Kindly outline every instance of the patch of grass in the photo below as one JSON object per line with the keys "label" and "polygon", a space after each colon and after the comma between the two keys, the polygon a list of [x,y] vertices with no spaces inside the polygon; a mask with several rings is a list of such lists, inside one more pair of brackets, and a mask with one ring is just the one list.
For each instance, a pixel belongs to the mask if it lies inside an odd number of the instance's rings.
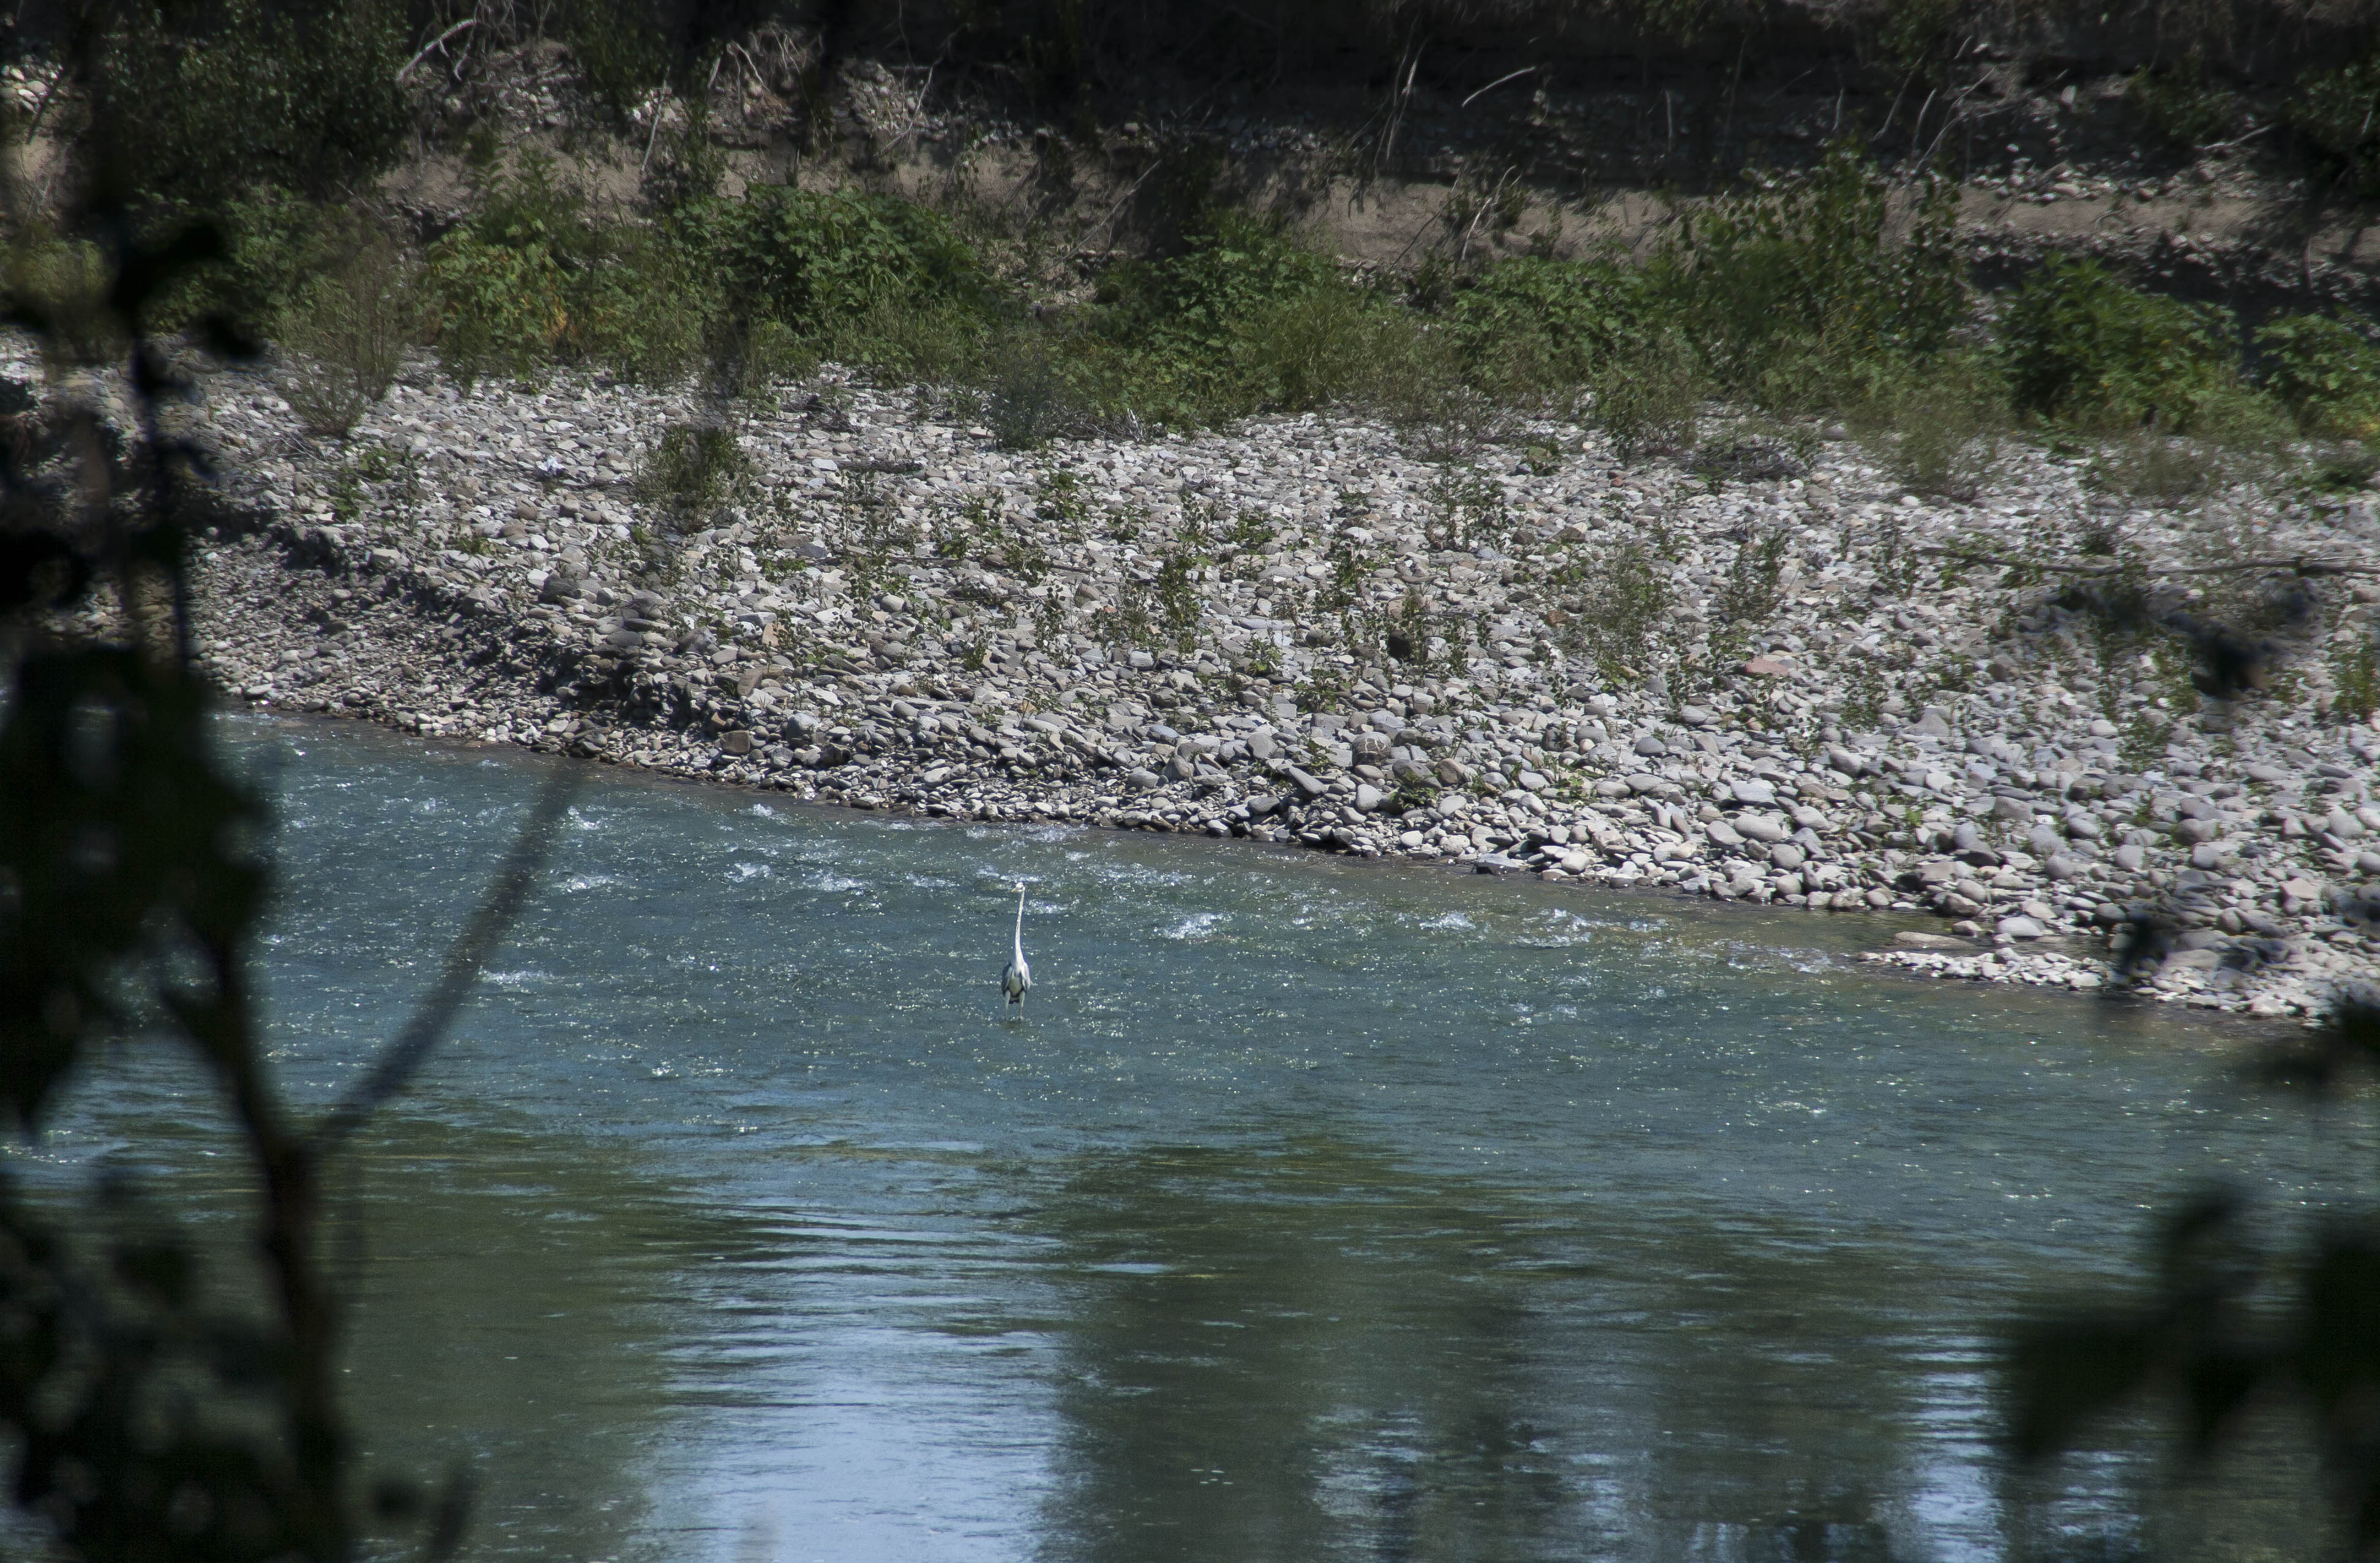
{"label": "patch of grass", "polygon": [[1434,550],[1475,551],[1482,547],[1500,549],[1510,546],[1515,525],[1500,482],[1471,466],[1449,466],[1433,479],[1426,497],[1431,512],[1423,526],[1426,539]]}
{"label": "patch of grass", "polygon": [[2333,644],[2330,655],[2330,671],[2334,690],[2333,709],[2355,721],[2368,722],[2380,709],[2380,642],[2368,636],[2358,642]]}
{"label": "patch of grass", "polygon": [[1693,346],[1681,333],[1666,333],[1651,340],[1636,343],[1606,360],[1592,378],[1592,420],[1603,430],[1622,460],[1634,462],[1655,454],[1680,454],[1694,447],[1703,407],[1711,387]]}
{"label": "patch of grass", "polygon": [[1852,143],[1837,143],[1812,173],[1715,200],[1683,216],[1675,255],[1654,262],[1655,285],[1670,295],[1668,318],[1692,333],[1708,370],[1725,388],[1777,410],[1832,405],[1876,363],[1939,351],[1971,312],[1965,264],[1955,239],[1956,188],[1949,179],[1930,178],[1912,188],[1897,187]]}
{"label": "patch of grass", "polygon": [[1869,450],[1901,483],[1917,492],[1973,501],[2000,466],[2012,418],[2007,380],[1998,364],[1980,352],[1961,351],[1905,365],[1900,372],[1881,377],[1868,395],[1847,413]]}
{"label": "patch of grass", "polygon": [[1557,631],[1564,647],[1588,653],[1609,679],[1643,677],[1664,660],[1658,636],[1672,606],[1671,590],[1657,553],[1641,540],[1632,539],[1560,566],[1548,578],[1564,620]]}
{"label": "patch of grass", "polygon": [[2147,710],[2135,713],[2124,725],[2119,742],[2119,757],[2128,770],[2137,772],[2159,767],[2164,759],[2168,741],[2168,728]]}
{"label": "patch of grass", "polygon": [[647,497],[672,509],[683,528],[698,520],[727,499],[748,479],[752,466],[730,429],[680,424],[667,428],[639,475],[638,487]]}
{"label": "patch of grass", "polygon": [[1645,321],[1658,307],[1650,273],[1611,260],[1563,260],[1516,256],[1461,280],[1444,322],[1468,380],[1519,394],[1551,392],[1586,382],[1601,364],[1641,337]]}

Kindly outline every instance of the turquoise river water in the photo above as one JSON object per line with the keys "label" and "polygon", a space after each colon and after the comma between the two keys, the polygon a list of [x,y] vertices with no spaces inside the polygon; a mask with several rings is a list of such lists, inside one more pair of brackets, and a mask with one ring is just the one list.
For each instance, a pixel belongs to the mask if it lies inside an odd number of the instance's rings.
{"label": "turquoise river water", "polygon": [[[1852,959],[1888,925],[1355,863],[1202,840],[905,821],[590,770],[543,891],[420,1084],[367,1133],[340,1184],[356,1239],[351,1407],[378,1463],[480,1477],[471,1557],[509,1558],[1270,1563],[1274,1559],[1920,1559],[2305,1557],[2319,1489],[2281,1408],[2216,1467],[2184,1472],[2139,1425],[2111,1424],[2097,1449],[2027,1472],[1999,1453],[1996,1339],[2021,1309],[2131,1277],[2152,1210],[2194,1180],[2222,1173],[2299,1212],[2331,1199],[2341,1133],[2223,1083],[2242,1037],[2118,1003],[1900,979]],[[338,1090],[425,984],[543,774],[515,753],[432,747],[359,728],[243,719],[232,737],[278,793],[281,889],[265,960],[277,1067],[299,1101]],[[92,1081],[41,1154],[59,1169],[120,1164],[203,1189],[225,1142],[191,1074],[156,1053],[131,1053]],[[1036,983],[1023,1024],[1004,1023],[996,987],[1021,878]]]}

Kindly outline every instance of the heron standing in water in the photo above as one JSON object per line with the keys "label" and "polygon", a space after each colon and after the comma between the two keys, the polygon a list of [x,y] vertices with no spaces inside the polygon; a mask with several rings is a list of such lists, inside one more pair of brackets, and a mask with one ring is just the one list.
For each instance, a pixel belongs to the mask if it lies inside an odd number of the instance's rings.
{"label": "heron standing in water", "polygon": [[1014,1007],[1017,1018],[1022,1019],[1024,997],[1032,985],[1030,969],[1022,947],[1021,931],[1026,886],[1019,881],[1017,888],[1019,898],[1013,954],[1002,975],[1002,986],[1007,1003]]}

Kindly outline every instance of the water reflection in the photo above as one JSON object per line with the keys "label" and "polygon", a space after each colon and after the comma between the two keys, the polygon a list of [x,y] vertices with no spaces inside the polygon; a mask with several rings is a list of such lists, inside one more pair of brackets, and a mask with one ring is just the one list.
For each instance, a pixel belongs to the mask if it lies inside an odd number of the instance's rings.
{"label": "water reflection", "polygon": [[1538,1255],[1522,1214],[1414,1178],[1378,1149],[1319,1134],[1241,1148],[1164,1146],[1084,1157],[1070,1169],[1043,1218],[1062,1242],[1069,1295],[1058,1407],[1065,1422],[1046,1555],[1083,1562],[1336,1557],[1507,1558],[1539,1556],[1561,1531],[1567,1476],[1542,1429],[1560,1419],[1537,1403],[1530,1370],[1542,1354],[1523,1268]]}
{"label": "water reflection", "polygon": [[[1111,1559],[1928,1559],[2240,1557],[2312,1553],[2313,1467],[2286,1438],[2179,1485],[2155,1445],[2119,1426],[2099,1453],[2021,1480],[1995,1454],[1987,1328],[2029,1296],[2125,1261],[2142,1206],[2213,1163],[2297,1200],[2321,1172],[2294,1121],[2208,1109],[2196,1094],[2214,1067],[2164,1018],[2114,1042],[2073,1002],[1876,980],[1842,959],[1860,920],[1790,919],[1094,832],[918,829],[606,776],[590,788],[556,873],[450,1047],[360,1151],[364,1298],[353,1334],[357,1414],[386,1458],[432,1475],[463,1458],[483,1477],[480,1554],[528,1558],[1105,1563]],[[295,1094],[332,1095],[409,1000],[535,783],[501,760],[349,733],[315,733],[284,769],[286,884],[270,962],[277,1056]],[[74,1129],[176,1173],[202,1164],[180,1084],[127,1077]],[[993,988],[1017,878],[1033,884],[1034,1020],[1002,1026]]]}

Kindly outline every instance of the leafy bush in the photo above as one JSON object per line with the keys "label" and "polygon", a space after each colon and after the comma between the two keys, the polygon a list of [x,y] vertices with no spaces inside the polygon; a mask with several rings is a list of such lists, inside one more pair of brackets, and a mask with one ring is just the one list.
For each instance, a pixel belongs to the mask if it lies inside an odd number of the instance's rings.
{"label": "leafy bush", "polygon": [[2308,73],[2300,79],[2284,108],[2284,116],[2321,164],[2360,195],[2380,195],[2380,52],[2334,71]]}
{"label": "leafy bush", "polygon": [[104,250],[95,243],[61,237],[42,228],[10,236],[0,254],[0,296],[12,314],[39,322],[45,351],[72,361],[93,361],[111,352],[120,343],[128,323],[116,319],[109,302],[115,280]]}
{"label": "leafy bush", "polygon": [[345,258],[302,290],[282,314],[277,336],[283,354],[281,387],[292,407],[311,432],[344,436],[386,394],[417,334],[421,318],[417,267],[383,235],[366,232]]}
{"label": "leafy bush", "polygon": [[1662,659],[1660,629],[1672,607],[1672,593],[1659,558],[1640,541],[1631,540],[1560,567],[1553,577],[1558,588],[1564,588],[1560,605],[1565,618],[1557,631],[1563,645],[1592,656],[1606,679],[1642,678]]}
{"label": "leafy bush", "polygon": [[1165,421],[1194,424],[1256,410],[1264,405],[1264,384],[1249,371],[1263,358],[1247,346],[1260,324],[1327,290],[1346,288],[1331,261],[1296,244],[1279,225],[1248,214],[1225,212],[1191,236],[1183,252],[1159,260],[1126,263],[1103,277],[1093,323],[1099,333],[1124,354],[1117,391],[1131,410]]}
{"label": "leafy bush", "polygon": [[699,262],[715,273],[732,309],[753,317],[771,316],[795,329],[811,330],[861,315],[888,301],[961,297],[981,291],[986,282],[976,254],[942,218],[912,202],[855,191],[814,192],[789,187],[761,186],[735,200],[714,198],[692,202],[675,219],[676,238]]}
{"label": "leafy bush", "polygon": [[[113,19],[92,74],[90,132],[96,164],[143,197],[211,212],[260,185],[321,197],[343,190],[385,167],[403,147],[410,118],[395,74],[407,59],[405,6],[393,0],[350,0],[328,6],[266,6],[254,0],[229,0],[212,8],[136,2],[93,14]],[[199,17],[212,20],[201,30],[187,25]]]}
{"label": "leafy bush", "polygon": [[2125,102],[2153,128],[2173,143],[2193,149],[2219,139],[2237,120],[2240,105],[2237,95],[2207,80],[2202,55],[2194,52],[2175,64],[2143,67],[2126,79]]}
{"label": "leafy bush", "polygon": [[1586,382],[1602,362],[1642,337],[1649,317],[1659,308],[1648,272],[1606,260],[1581,261],[1522,256],[1485,269],[1456,290],[1446,322],[1460,348],[1465,372],[1475,381],[1530,391]]}
{"label": "leafy bush", "polygon": [[568,295],[570,279],[550,244],[534,237],[523,243],[498,243],[465,228],[442,239],[430,254],[426,273],[441,302],[436,341],[446,370],[466,384],[491,374],[534,375],[558,353],[570,323]]}
{"label": "leafy bush", "polygon": [[1930,180],[1902,212],[1894,208],[1900,192],[1853,147],[1838,144],[1808,177],[1770,189],[1718,198],[1683,216],[1676,253],[1666,267],[1657,263],[1650,283],[1673,296],[1670,317],[1691,332],[1710,369],[1725,385],[1779,406],[1820,405],[1835,400],[1876,360],[1931,353],[1942,347],[1970,313],[1965,263],[1955,244],[1956,188],[1947,180]]}
{"label": "leafy bush", "polygon": [[2170,430],[2186,430],[2201,403],[2235,377],[2228,318],[2220,310],[2145,293],[2124,284],[2095,260],[2054,256],[2015,293],[2000,323],[2001,341],[2019,406],[2045,416],[2099,427],[2136,427],[2154,421]]}
{"label": "leafy bush", "polygon": [[549,164],[531,159],[490,183],[479,216],[446,236],[430,251],[426,274],[437,306],[436,337],[443,362],[461,381],[499,373],[528,378],[553,361],[596,362],[635,380],[663,381],[681,373],[708,350],[738,346],[720,340],[722,312],[714,281],[669,228],[603,219],[591,211],[585,193],[557,179]]}
{"label": "leafy bush", "polygon": [[2328,437],[2364,440],[2380,437],[2380,342],[2368,327],[2339,316],[2304,315],[2269,322],[2255,333],[2265,386],[2287,407],[2307,432]]}
{"label": "leafy bush", "polygon": [[1233,327],[1232,356],[1240,395],[1254,406],[1282,412],[1318,408],[1373,386],[1384,366],[1410,353],[1416,324],[1405,311],[1378,296],[1337,284],[1336,278],[1257,309]]}
{"label": "leafy bush", "polygon": [[750,474],[751,464],[731,430],[723,428],[677,424],[667,429],[639,475],[639,489],[650,498],[673,507],[684,525],[698,521],[703,515],[730,497]]}

